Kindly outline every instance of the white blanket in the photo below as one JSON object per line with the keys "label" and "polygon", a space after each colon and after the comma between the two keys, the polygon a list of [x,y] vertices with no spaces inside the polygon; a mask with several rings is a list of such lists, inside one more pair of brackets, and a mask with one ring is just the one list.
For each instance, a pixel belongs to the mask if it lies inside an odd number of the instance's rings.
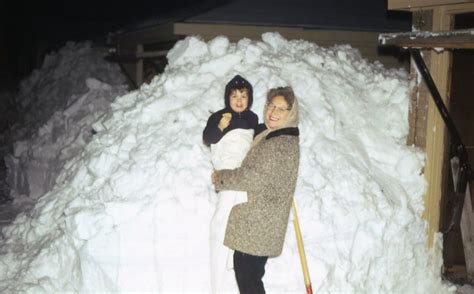
{"label": "white blanket", "polygon": [[[224,238],[228,217],[233,206],[247,201],[247,192],[241,191],[220,191],[218,194],[218,200],[215,212],[211,221],[210,234],[211,266],[211,283],[213,293],[226,293],[236,291],[237,287],[233,270],[233,251],[223,245]],[[254,130],[236,129],[229,132],[217,143],[211,145],[211,154],[213,166],[215,170],[228,169],[234,169],[240,166],[248,151],[253,140]]]}

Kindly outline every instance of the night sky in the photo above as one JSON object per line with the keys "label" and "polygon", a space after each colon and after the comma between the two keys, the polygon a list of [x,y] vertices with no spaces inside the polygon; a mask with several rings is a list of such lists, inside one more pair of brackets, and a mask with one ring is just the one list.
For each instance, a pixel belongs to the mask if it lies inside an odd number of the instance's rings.
{"label": "night sky", "polygon": [[200,4],[203,0],[175,0],[171,1],[155,0],[128,1],[118,0],[114,1],[108,0],[104,1],[98,0],[63,1],[55,0],[37,1],[15,0],[0,0],[0,55],[0,65],[2,72],[0,86],[13,83],[30,73],[35,62],[35,52],[40,51],[57,50],[63,46],[66,41],[92,40],[96,42],[105,42],[106,34],[148,18],[174,13],[182,8]]}
{"label": "night sky", "polygon": [[[141,20],[145,18],[168,13],[186,6],[192,5],[201,2],[200,0],[175,0],[171,1],[155,0],[128,1],[118,0],[114,1],[108,0],[90,0],[68,1],[48,0],[44,1],[8,0],[0,0],[4,3],[2,9],[2,13],[7,20],[7,31],[20,30],[25,32],[31,31],[49,38],[61,38],[65,35],[74,37],[92,33],[99,34],[104,31],[113,30],[131,22]],[[90,28],[94,25],[94,30]]]}
{"label": "night sky", "polygon": [[[74,1],[60,0],[29,1],[25,0],[0,0],[0,90],[6,87],[10,88],[15,87],[19,80],[27,76],[36,67],[41,65],[42,56],[52,51],[56,51],[65,45],[65,41],[77,41],[90,40],[97,44],[105,43],[107,34],[153,18],[160,19],[161,16],[180,15],[180,11],[186,10],[203,13],[210,9],[232,1],[233,0],[149,0],[130,1],[118,0],[78,0]],[[251,10],[258,21],[267,19],[267,9],[273,9],[278,20],[284,25],[287,20],[289,25],[296,21],[301,21],[297,12],[293,16],[288,14],[288,10],[277,11],[279,7],[292,7],[298,3],[314,8],[314,15],[304,15],[312,19],[321,20],[325,25],[334,26],[353,26],[344,23],[354,18],[373,27],[377,27],[373,22],[380,22],[385,15],[386,0],[368,0],[353,2],[349,0],[340,1],[333,7],[333,3],[329,0],[325,2],[321,0],[274,0],[260,3],[256,2],[250,7],[241,7],[245,12],[229,10],[214,13],[223,13],[237,19],[246,18]],[[363,17],[374,13],[373,9],[382,10],[382,14],[378,18]],[[336,13],[344,13],[348,16],[342,18]],[[352,11],[353,7],[357,7],[360,12]],[[274,22],[271,18],[276,16],[270,16],[268,22]]]}

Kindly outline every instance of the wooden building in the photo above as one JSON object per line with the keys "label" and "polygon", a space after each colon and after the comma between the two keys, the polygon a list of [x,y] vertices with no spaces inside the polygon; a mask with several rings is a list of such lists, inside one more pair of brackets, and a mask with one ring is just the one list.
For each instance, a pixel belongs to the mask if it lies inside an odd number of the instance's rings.
{"label": "wooden building", "polygon": [[[390,43],[397,46],[422,49],[423,58],[465,146],[471,168],[474,161],[474,86],[471,80],[474,72],[474,1],[452,0],[388,0],[388,9],[411,11],[413,15],[413,33],[401,34],[383,40],[384,44]],[[433,244],[435,232],[444,232],[444,262],[447,271],[464,271],[469,281],[474,282],[474,216],[472,206],[474,195],[472,177],[468,183],[466,193],[461,195],[454,188],[450,159],[450,148],[453,141],[425,83],[421,82],[413,96],[410,117],[410,134],[407,144],[414,144],[426,151],[427,156],[425,170],[425,176],[428,183],[428,189],[425,196],[425,210],[424,215],[428,223],[429,247]],[[455,227],[448,230],[449,225],[452,224],[453,208],[460,199],[465,201],[462,210],[462,217]],[[416,75],[417,71],[412,67],[412,72]]]}

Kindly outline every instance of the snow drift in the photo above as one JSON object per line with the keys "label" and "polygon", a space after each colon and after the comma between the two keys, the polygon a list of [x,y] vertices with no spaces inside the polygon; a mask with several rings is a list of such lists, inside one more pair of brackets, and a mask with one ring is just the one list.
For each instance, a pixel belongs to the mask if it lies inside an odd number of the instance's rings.
{"label": "snow drift", "polygon": [[92,135],[91,124],[98,119],[101,115],[110,110],[110,105],[114,98],[127,92],[126,80],[118,65],[105,61],[104,57],[107,52],[102,48],[96,48],[89,42],[75,43],[69,42],[60,50],[46,56],[41,68],[35,71],[21,82],[19,92],[15,99],[21,115],[15,122],[8,131],[1,135],[1,139],[12,146],[13,151],[4,158],[8,169],[6,181],[11,189],[10,194],[16,201],[30,202],[35,200],[53,187],[56,178],[66,161],[77,154],[80,149],[89,142]]}
{"label": "snow drift", "polygon": [[[207,43],[194,36],[178,42],[168,55],[169,64],[164,73],[139,90],[117,98],[106,113],[93,124],[95,134],[89,143],[67,162],[56,180],[55,187],[41,197],[32,210],[19,216],[12,225],[4,228],[0,260],[0,291],[9,292],[48,293],[59,291],[85,293],[97,291],[132,291],[193,293],[210,291],[209,266],[209,224],[216,204],[216,195],[210,182],[211,166],[209,149],[201,142],[201,134],[210,112],[222,108],[225,83],[236,74],[244,76],[254,87],[254,112],[262,113],[265,94],[270,87],[292,85],[301,103],[301,163],[296,195],[313,287],[317,293],[448,293],[454,290],[443,284],[440,277],[440,248],[426,249],[426,223],[421,217],[425,182],[421,174],[424,158],[421,152],[405,144],[408,127],[408,96],[411,86],[406,73],[401,70],[386,70],[380,63],[370,64],[348,45],[325,48],[300,40],[287,41],[276,33],[265,33],[260,41],[242,40],[233,44],[225,37],[218,37]],[[264,282],[269,293],[303,293],[304,287],[292,225],[289,225],[282,256],[268,260]]]}

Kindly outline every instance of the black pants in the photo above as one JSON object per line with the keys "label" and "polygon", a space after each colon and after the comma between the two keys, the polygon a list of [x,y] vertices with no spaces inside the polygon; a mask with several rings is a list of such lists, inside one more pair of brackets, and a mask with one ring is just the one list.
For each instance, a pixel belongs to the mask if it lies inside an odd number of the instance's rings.
{"label": "black pants", "polygon": [[262,281],[265,271],[265,265],[267,261],[268,257],[256,256],[244,253],[236,250],[233,255],[234,267],[235,275],[239,289],[240,294],[256,294],[265,293],[264,285]]}

